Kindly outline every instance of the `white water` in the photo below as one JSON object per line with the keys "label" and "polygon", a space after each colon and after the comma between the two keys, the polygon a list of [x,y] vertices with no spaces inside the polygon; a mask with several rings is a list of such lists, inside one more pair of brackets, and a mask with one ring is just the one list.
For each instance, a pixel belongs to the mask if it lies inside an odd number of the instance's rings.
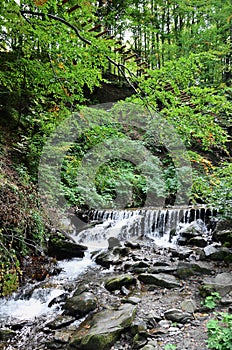
{"label": "white water", "polygon": [[0,300],[0,323],[10,319],[25,320],[32,320],[42,315],[47,314],[45,315],[62,312],[58,310],[55,310],[58,306],[47,307],[52,300],[65,292],[65,285],[67,284],[67,280],[74,280],[88,268],[89,268],[95,264],[90,257],[90,252],[86,252],[84,259],[77,258],[69,260],[65,260],[58,263],[58,264],[63,270],[58,276],[51,278],[47,282],[40,283],[37,285],[31,285],[33,291],[29,298],[25,298],[23,293],[17,293],[8,299],[4,298]]}
{"label": "white water", "polygon": [[[211,215],[211,210],[204,207],[200,208],[186,208],[154,209],[150,208],[146,209],[126,210],[101,210],[90,213],[92,220],[96,220],[103,221],[103,223],[87,229],[80,232],[74,237],[77,242],[85,244],[93,248],[108,248],[108,238],[113,237],[117,238],[121,241],[142,239],[147,238],[154,240],[154,243],[159,246],[166,247],[171,246],[176,243],[179,230],[186,224],[199,218],[200,218],[204,221],[206,217]],[[176,234],[172,237],[173,232]]]}

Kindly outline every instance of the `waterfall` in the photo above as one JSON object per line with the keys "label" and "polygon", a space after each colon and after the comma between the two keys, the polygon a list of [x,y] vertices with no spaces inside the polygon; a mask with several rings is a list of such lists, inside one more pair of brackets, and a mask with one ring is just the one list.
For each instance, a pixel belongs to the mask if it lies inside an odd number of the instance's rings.
{"label": "waterfall", "polygon": [[102,248],[102,242],[105,240],[104,247],[107,247],[107,239],[110,237],[115,237],[121,240],[141,238],[150,238],[156,241],[160,240],[167,243],[171,241],[171,236],[178,234],[178,229],[182,226],[198,219],[200,219],[206,224],[208,223],[211,217],[216,215],[216,211],[205,206],[200,207],[176,208],[146,208],[136,209],[114,210],[104,209],[106,210],[92,210],[85,213],[89,218],[89,221],[100,222],[102,223],[95,226],[81,231],[74,238],[80,243],[86,243],[91,242],[95,245],[99,244]]}

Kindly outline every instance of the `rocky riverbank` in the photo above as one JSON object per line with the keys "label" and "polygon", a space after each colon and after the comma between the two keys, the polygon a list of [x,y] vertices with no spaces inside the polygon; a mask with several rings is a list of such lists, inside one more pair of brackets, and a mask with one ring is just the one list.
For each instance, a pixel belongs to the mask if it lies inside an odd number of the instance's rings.
{"label": "rocky riverbank", "polygon": [[[0,330],[0,349],[10,350],[23,349],[53,349],[114,350],[137,349],[147,350],[160,349],[171,349],[184,350],[198,349],[207,350],[207,332],[206,325],[208,320],[215,316],[214,311],[232,312],[232,276],[231,272],[232,250],[221,246],[219,238],[231,235],[231,225],[227,223],[227,227],[222,227],[216,230],[212,238],[218,242],[208,241],[204,234],[205,244],[196,244],[201,240],[193,240],[192,237],[200,237],[201,233],[189,226],[187,231],[183,232],[183,238],[187,239],[186,246],[179,246],[164,248],[157,247],[151,239],[121,242],[116,239],[110,240],[108,250],[92,252],[92,258],[96,263],[88,269],[75,280],[64,284],[62,292],[55,298],[51,300],[49,306],[59,311],[49,316],[45,314],[31,321],[19,321],[12,319],[5,323]],[[218,291],[222,297],[215,310],[210,309],[204,305],[204,299],[213,291]],[[43,289],[50,288],[53,283],[51,279],[43,283]]]}

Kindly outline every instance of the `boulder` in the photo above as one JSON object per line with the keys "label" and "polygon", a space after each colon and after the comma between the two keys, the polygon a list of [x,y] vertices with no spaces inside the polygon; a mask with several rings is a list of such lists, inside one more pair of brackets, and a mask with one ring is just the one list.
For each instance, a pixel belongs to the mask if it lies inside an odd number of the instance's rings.
{"label": "boulder", "polygon": [[217,275],[213,278],[205,278],[203,281],[203,287],[204,289],[209,291],[210,292],[216,291],[217,292],[222,296],[224,296],[230,292],[232,291],[232,274],[230,273],[225,272]]}
{"label": "boulder", "polygon": [[185,225],[180,229],[179,234],[180,236],[185,238],[188,240],[194,237],[203,235],[206,231],[206,227],[204,223],[201,219],[197,219],[197,220]]}
{"label": "boulder", "polygon": [[215,232],[213,235],[213,240],[217,242],[219,242],[228,247],[232,247],[232,228],[231,230],[227,230]]}
{"label": "boulder", "polygon": [[108,248],[111,249],[115,247],[121,247],[121,244],[120,240],[114,237],[109,237],[108,242]]}
{"label": "boulder", "polygon": [[188,244],[194,246],[200,247],[202,248],[206,247],[207,243],[207,239],[201,236],[195,236],[197,237],[193,237],[188,240]]}
{"label": "boulder", "polygon": [[64,305],[65,312],[69,315],[80,318],[80,317],[84,316],[90,312],[91,311],[95,310],[97,306],[97,300],[94,294],[89,292],[83,292],[83,293],[72,297],[66,300],[65,304]]}
{"label": "boulder", "polygon": [[164,312],[164,315],[166,319],[172,321],[172,322],[185,323],[190,320],[194,318],[193,317],[190,313],[184,312],[183,311],[179,309],[173,309],[175,308],[171,309],[170,309]]}
{"label": "boulder", "polygon": [[137,284],[136,283],[136,278],[128,274],[124,275],[121,275],[110,279],[105,282],[105,288],[109,291],[119,290],[124,286],[128,286]]}
{"label": "boulder", "polygon": [[97,255],[95,258],[96,263],[106,268],[110,268],[111,265],[116,265],[120,263],[121,263],[120,257],[119,254],[115,254],[110,250],[108,251],[104,251]]}
{"label": "boulder", "polygon": [[162,273],[156,274],[143,273],[138,276],[138,279],[145,284],[150,284],[160,286],[166,288],[173,288],[180,287],[180,283],[178,281],[174,276]]}
{"label": "boulder", "polygon": [[66,259],[70,259],[76,257],[80,257],[81,259],[84,255],[84,252],[88,249],[86,246],[79,244],[76,243],[68,239],[68,238],[61,234],[57,234],[53,236],[49,239],[48,246],[48,255],[54,257],[59,260]]}
{"label": "boulder", "polygon": [[214,260],[215,261],[219,261],[232,262],[232,249],[227,248],[223,247],[219,247],[214,245],[209,245],[204,248],[204,254],[206,259]]}
{"label": "boulder", "polygon": [[121,333],[123,333],[125,329],[130,327],[133,320],[134,320],[136,312],[136,307],[130,304],[125,304],[116,309],[109,309],[101,311],[93,315],[82,322],[76,331],[72,334],[71,339],[69,344],[71,348],[75,348],[85,350],[109,350],[113,344],[117,341]]}

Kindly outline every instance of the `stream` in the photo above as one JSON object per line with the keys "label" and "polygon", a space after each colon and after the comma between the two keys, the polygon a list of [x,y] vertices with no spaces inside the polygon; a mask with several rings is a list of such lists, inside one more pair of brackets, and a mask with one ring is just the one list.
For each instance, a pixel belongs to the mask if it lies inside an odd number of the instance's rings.
{"label": "stream", "polygon": [[[40,331],[41,324],[45,324],[63,311],[58,301],[62,301],[62,297],[71,292],[78,283],[79,279],[86,275],[86,278],[97,278],[98,274],[110,273],[108,272],[114,268],[104,269],[95,263],[91,257],[93,252],[108,248],[108,238],[113,237],[120,241],[136,241],[141,240],[149,245],[153,244],[162,248],[175,245],[178,237],[178,232],[186,225],[193,221],[200,220],[204,226],[204,229],[207,235],[206,223],[213,214],[211,210],[203,207],[195,209],[191,208],[164,209],[160,210],[148,209],[144,209],[113,211],[108,210],[89,212],[89,217],[92,222],[102,222],[92,227],[89,227],[79,232],[77,228],[74,229],[72,236],[77,243],[85,244],[88,248],[83,259],[81,258],[59,261],[57,266],[62,269],[61,274],[49,278],[42,282],[30,283],[25,286],[8,298],[4,298],[0,299],[0,328],[3,329],[9,327],[16,332],[16,338],[17,345],[8,345],[2,348],[6,350],[23,349],[30,349],[31,336],[33,338],[33,343],[41,344],[43,336]],[[81,323],[79,319],[75,324]],[[40,349],[39,345],[35,349]]]}

